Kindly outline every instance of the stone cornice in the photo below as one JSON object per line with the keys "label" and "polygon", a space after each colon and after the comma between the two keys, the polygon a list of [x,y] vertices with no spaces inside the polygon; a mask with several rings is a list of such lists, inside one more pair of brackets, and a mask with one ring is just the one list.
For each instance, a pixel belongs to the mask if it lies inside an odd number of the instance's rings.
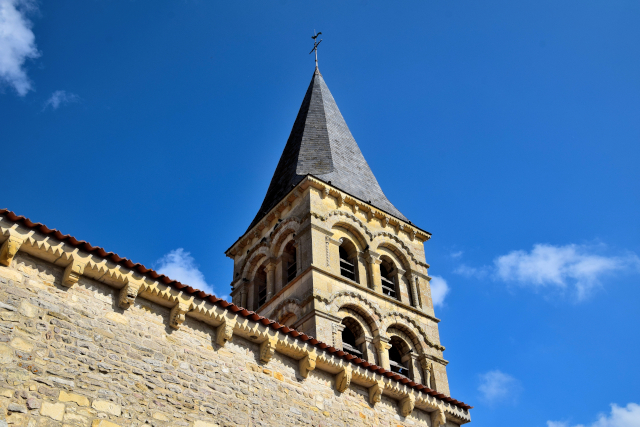
{"label": "stone cornice", "polygon": [[410,222],[406,222],[370,205],[370,204],[334,187],[312,175],[308,175],[299,183],[253,227],[245,232],[225,253],[228,257],[232,258],[257,237],[261,235],[264,229],[269,227],[273,220],[279,218],[282,212],[304,194],[307,189],[311,186],[319,190],[324,197],[329,196],[336,198],[338,206],[349,205],[354,214],[359,211],[365,213],[369,220],[377,218],[386,226],[394,227],[397,233],[402,230],[423,243],[431,238],[431,233],[418,228]]}

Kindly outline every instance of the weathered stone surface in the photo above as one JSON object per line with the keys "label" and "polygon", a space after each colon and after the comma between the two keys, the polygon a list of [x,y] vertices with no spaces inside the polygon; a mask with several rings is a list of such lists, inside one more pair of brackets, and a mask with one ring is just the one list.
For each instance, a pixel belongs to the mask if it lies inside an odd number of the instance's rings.
{"label": "weathered stone surface", "polygon": [[89,400],[87,397],[73,393],[68,393],[61,389],[58,399],[62,402],[74,402],[81,406],[89,406],[90,404]]}
{"label": "weathered stone surface", "polygon": [[20,350],[26,352],[30,352],[34,349],[34,344],[20,337],[16,337],[10,341],[9,345],[15,349]]}
{"label": "weathered stone surface", "polygon": [[41,415],[49,417],[57,421],[62,421],[64,415],[65,407],[64,403],[53,403],[45,401],[42,404],[40,412]]}
{"label": "weathered stone surface", "polygon": [[38,313],[38,309],[34,306],[26,301],[27,300],[22,300],[18,310],[21,315],[31,318],[36,317]]}
{"label": "weathered stone surface", "polygon": [[8,411],[13,412],[25,413],[28,411],[27,410],[26,406],[20,404],[14,403],[10,403],[7,407]]}
{"label": "weathered stone surface", "polygon": [[8,363],[12,361],[14,357],[14,351],[9,345],[2,343],[0,343],[0,364],[4,364]]}
{"label": "weathered stone surface", "polygon": [[212,423],[198,420],[195,422],[193,427],[219,427],[219,424]]}
{"label": "weathered stone surface", "polygon": [[113,312],[108,312],[105,316],[105,318],[117,323],[124,324],[128,324],[129,322],[127,318],[121,314]]}
{"label": "weathered stone surface", "polygon": [[41,407],[41,401],[34,397],[29,397],[26,402],[28,408],[31,409],[37,409]]}
{"label": "weathered stone surface", "polygon": [[99,411],[118,416],[120,416],[122,411],[120,406],[112,402],[101,400],[95,400],[92,405],[93,408]]}
{"label": "weathered stone surface", "polygon": [[91,426],[94,427],[121,427],[121,425],[113,423],[109,421],[105,420],[94,420]]}

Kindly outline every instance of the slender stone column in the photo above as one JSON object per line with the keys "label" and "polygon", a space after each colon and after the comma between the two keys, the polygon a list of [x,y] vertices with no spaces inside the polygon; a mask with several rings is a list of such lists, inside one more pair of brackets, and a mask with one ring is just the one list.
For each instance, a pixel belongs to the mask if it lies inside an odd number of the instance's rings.
{"label": "slender stone column", "polygon": [[391,347],[389,340],[380,336],[376,336],[373,341],[375,345],[378,352],[378,365],[382,367],[387,370],[390,370],[389,355],[388,351]]}
{"label": "slender stone column", "polygon": [[417,308],[422,308],[420,299],[418,293],[418,276],[414,274],[409,270],[405,275],[409,287],[408,291],[411,293],[412,301],[412,305]]}
{"label": "slender stone column", "polygon": [[437,391],[435,381],[432,365],[432,363],[424,354],[418,358],[418,360],[422,368],[423,374],[423,384],[432,389]]}
{"label": "slender stone column", "polygon": [[246,283],[245,283],[240,293],[241,297],[240,302],[240,306],[244,308],[248,307],[247,306],[247,294]]}
{"label": "slender stone column", "polygon": [[266,301],[269,301],[275,294],[275,272],[276,266],[275,262],[271,261],[265,266],[265,270],[267,274],[267,292]]}
{"label": "slender stone column", "polygon": [[369,250],[366,253],[367,257],[367,261],[370,267],[371,277],[373,290],[379,293],[382,293],[382,287],[380,267],[381,261],[380,256],[381,255],[373,251]]}

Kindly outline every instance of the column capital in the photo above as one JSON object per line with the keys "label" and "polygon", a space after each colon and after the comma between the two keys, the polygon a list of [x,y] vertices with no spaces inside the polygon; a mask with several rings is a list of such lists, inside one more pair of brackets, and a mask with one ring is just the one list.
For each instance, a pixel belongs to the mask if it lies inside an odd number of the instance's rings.
{"label": "column capital", "polygon": [[366,252],[365,250],[365,258],[368,263],[373,265],[374,264],[381,264],[380,254],[376,252],[371,250],[367,250]]}

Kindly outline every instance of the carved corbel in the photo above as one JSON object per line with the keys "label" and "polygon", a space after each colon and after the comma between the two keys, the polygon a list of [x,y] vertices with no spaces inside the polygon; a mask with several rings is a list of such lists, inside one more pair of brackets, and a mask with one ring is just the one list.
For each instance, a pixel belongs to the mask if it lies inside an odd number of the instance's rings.
{"label": "carved corbel", "polygon": [[383,227],[385,228],[389,225],[389,221],[390,221],[389,217],[385,216],[381,221]]}
{"label": "carved corbel", "polygon": [[409,416],[412,412],[415,406],[415,396],[411,393],[399,401],[400,411],[402,416],[405,417]]}
{"label": "carved corbel", "polygon": [[181,325],[185,321],[186,317],[186,313],[191,309],[191,303],[181,301],[172,308],[169,318],[169,326],[175,329],[179,329]]}
{"label": "carved corbel", "polygon": [[439,404],[438,409],[437,409],[430,414],[431,422],[432,427],[436,427],[445,426],[446,424],[446,417],[443,409]]}
{"label": "carved corbel", "polygon": [[338,207],[341,208],[344,202],[344,200],[342,194],[338,194],[336,198],[336,202]]}
{"label": "carved corbel", "polygon": [[233,319],[226,318],[224,322],[219,326],[217,327],[216,332],[216,341],[218,345],[223,346],[232,338],[235,325],[236,321]]}
{"label": "carved corbel", "polygon": [[78,282],[84,271],[86,264],[85,262],[82,262],[74,257],[73,256],[71,263],[65,268],[63,276],[62,285],[69,287],[73,285]]}
{"label": "carved corbel", "polygon": [[413,241],[415,240],[416,235],[415,230],[411,229],[409,233],[410,240]]}
{"label": "carved corbel", "polygon": [[325,199],[329,194],[329,187],[325,186],[322,191],[322,199]]}
{"label": "carved corbel", "polygon": [[347,390],[351,381],[352,377],[352,368],[350,365],[346,365],[336,376],[335,381],[337,391],[341,392],[341,393]]}
{"label": "carved corbel", "polygon": [[384,390],[384,383],[381,379],[368,389],[369,393],[369,400],[372,405],[376,405],[375,404],[380,402],[381,401],[381,397]]}
{"label": "carved corbel", "polygon": [[260,348],[260,360],[265,363],[269,362],[275,353],[277,341],[277,338],[273,337],[268,337],[265,341],[261,343]]}
{"label": "carved corbel", "polygon": [[9,266],[21,246],[24,242],[23,238],[16,236],[10,235],[6,241],[2,245],[0,249],[0,264],[7,266]]}
{"label": "carved corbel", "polygon": [[305,355],[299,362],[299,366],[300,374],[303,378],[307,378],[310,371],[315,370],[316,365],[317,354],[314,349]]}
{"label": "carved corbel", "polygon": [[142,281],[134,280],[129,279],[125,285],[120,291],[119,298],[119,307],[123,309],[127,309],[134,304],[136,298],[142,285]]}
{"label": "carved corbel", "polygon": [[354,201],[354,202],[352,206],[352,211],[354,215],[357,214],[358,210],[358,206],[357,202]]}

